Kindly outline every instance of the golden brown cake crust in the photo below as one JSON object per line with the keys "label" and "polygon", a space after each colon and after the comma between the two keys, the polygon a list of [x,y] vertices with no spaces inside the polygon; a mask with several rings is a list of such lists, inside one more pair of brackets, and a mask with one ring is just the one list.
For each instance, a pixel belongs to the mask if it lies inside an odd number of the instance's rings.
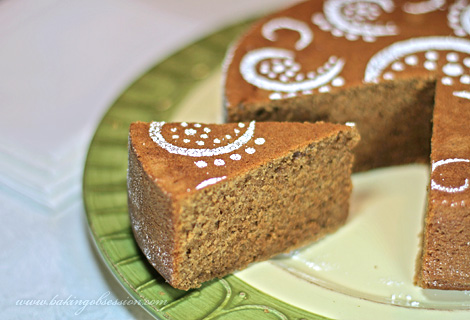
{"label": "golden brown cake crust", "polygon": [[[351,150],[360,139],[354,127],[324,123],[253,123],[214,125],[187,123],[133,123],[130,128],[128,185],[130,214],[134,233],[139,245],[149,261],[173,287],[185,290],[199,286],[203,282],[243,268],[250,263],[267,259],[272,256],[309,243],[340,227],[346,220],[352,186],[350,177],[353,158]],[[220,139],[214,144],[228,146],[237,141],[243,144],[224,154],[210,155],[209,150],[222,150],[208,143],[216,139]],[[253,128],[250,140],[244,142],[226,135],[242,137]],[[193,138],[197,136],[207,142],[203,145],[198,144]],[[193,157],[203,149],[205,156]],[[162,143],[161,137],[172,144]]]}

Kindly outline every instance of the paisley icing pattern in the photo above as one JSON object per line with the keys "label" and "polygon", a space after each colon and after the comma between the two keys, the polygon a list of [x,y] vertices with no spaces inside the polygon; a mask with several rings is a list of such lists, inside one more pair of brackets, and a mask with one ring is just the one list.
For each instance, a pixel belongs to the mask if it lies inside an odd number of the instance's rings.
{"label": "paisley icing pattern", "polygon": [[394,8],[394,3],[390,0],[328,0],[324,2],[323,13],[317,13],[312,16],[312,22],[324,31],[330,31],[333,36],[338,37],[344,37],[349,40],[354,41],[360,38],[367,42],[375,42],[377,37],[392,36],[398,34],[398,28],[392,21],[385,24],[374,23],[381,14],[381,11],[388,12],[392,12]]}
{"label": "paisley icing pattern", "polygon": [[313,38],[313,33],[310,29],[308,25],[301,21],[294,19],[286,17],[281,17],[270,21],[263,25],[262,30],[262,35],[267,39],[271,41],[276,41],[277,39],[275,32],[280,29],[286,29],[295,31],[300,34],[300,39],[296,42],[295,47],[296,50],[301,50],[305,48],[312,42]]}
{"label": "paisley icing pattern", "polygon": [[[397,61],[404,58],[410,65],[415,65],[419,62],[416,54],[420,52],[425,52],[425,59],[423,67],[431,71],[438,69],[438,63],[439,51],[454,51],[446,55],[447,63],[442,68],[442,72],[445,76],[440,80],[446,85],[450,85],[454,82],[453,78],[460,76],[460,80],[463,84],[470,80],[470,75],[463,74],[464,70],[462,65],[458,63],[459,57],[458,53],[462,53],[466,55],[470,55],[470,40],[451,37],[429,37],[415,38],[397,42],[375,54],[369,61],[366,67],[364,79],[365,83],[379,82],[381,74],[387,80],[393,78],[392,73],[383,73],[386,68],[391,65],[393,70],[397,71],[404,70],[404,65]],[[470,65],[470,59],[464,58],[463,63],[465,66]]]}
{"label": "paisley icing pattern", "polygon": [[[271,98],[281,98],[280,92],[294,93],[299,92],[306,94],[311,90],[323,87],[338,77],[342,70],[345,63],[343,59],[332,57],[322,66],[315,72],[311,71],[306,73],[299,72],[301,68],[299,64],[294,61],[295,54],[290,50],[275,48],[262,48],[248,52],[243,58],[240,64],[240,73],[247,82],[262,89],[277,92],[277,95],[272,95]],[[344,80],[338,79],[332,85],[340,86],[344,84]]]}
{"label": "paisley icing pattern", "polygon": [[[249,141],[251,140],[254,134],[255,126],[255,121],[252,121],[243,135],[233,142],[223,146],[212,149],[200,148],[202,149],[181,147],[166,141],[161,132],[163,126],[166,122],[152,122],[149,130],[149,134],[153,141],[170,153],[193,157],[210,157],[225,154],[239,149]],[[197,132],[195,129],[185,129],[185,134],[191,136],[195,136]],[[183,122],[181,126],[185,126]],[[196,123],[195,127],[197,127]]]}

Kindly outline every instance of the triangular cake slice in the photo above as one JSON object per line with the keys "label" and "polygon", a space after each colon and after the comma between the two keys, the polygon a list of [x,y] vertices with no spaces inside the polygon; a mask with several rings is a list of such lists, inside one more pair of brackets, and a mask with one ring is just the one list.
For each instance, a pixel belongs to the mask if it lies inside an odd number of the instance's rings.
{"label": "triangular cake slice", "polygon": [[136,122],[130,126],[128,183],[129,207],[134,233],[139,245],[149,261],[173,287],[186,290],[197,287],[203,282],[244,268],[250,264],[305,245],[335,230],[344,223],[348,213],[350,192],[352,188],[350,176],[353,157],[351,150],[360,139],[355,127],[325,123],[259,123],[249,122],[214,125],[191,123]]}

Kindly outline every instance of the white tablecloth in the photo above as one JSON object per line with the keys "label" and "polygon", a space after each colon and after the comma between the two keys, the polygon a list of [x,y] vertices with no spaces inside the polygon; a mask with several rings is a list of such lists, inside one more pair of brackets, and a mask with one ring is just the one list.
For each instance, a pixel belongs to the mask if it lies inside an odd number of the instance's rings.
{"label": "white tablecloth", "polygon": [[81,196],[81,177],[87,147],[100,118],[120,92],[149,67],[186,44],[222,27],[248,17],[272,11],[293,2],[285,0],[201,0],[197,1],[183,0],[171,1],[151,0],[0,0],[0,187],[0,319],[66,319],[73,318],[96,319],[143,319],[151,317],[139,306],[102,305],[132,300],[104,265],[89,236]]}

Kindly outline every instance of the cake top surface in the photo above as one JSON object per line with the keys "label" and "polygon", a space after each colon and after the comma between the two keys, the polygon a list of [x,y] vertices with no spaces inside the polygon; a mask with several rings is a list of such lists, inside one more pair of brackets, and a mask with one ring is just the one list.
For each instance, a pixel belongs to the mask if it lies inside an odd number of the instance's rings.
{"label": "cake top surface", "polygon": [[183,196],[246,172],[275,158],[283,156],[307,146],[312,143],[321,141],[327,138],[335,138],[341,135],[345,135],[348,148],[352,148],[359,139],[356,129],[351,126],[326,123],[317,123],[257,122],[250,122],[223,124],[175,123],[154,122],[150,123],[138,122],[131,124],[129,142],[148,175],[166,192],[176,197]]}
{"label": "cake top surface", "polygon": [[261,19],[238,41],[227,57],[225,72],[225,98],[229,108],[245,103],[256,103],[317,93],[332,92],[345,88],[417,76],[438,79],[447,87],[460,83],[466,85],[470,84],[470,22],[470,6],[468,0],[459,0],[450,3],[442,0],[417,1],[391,0],[333,0],[317,1],[305,2]]}

